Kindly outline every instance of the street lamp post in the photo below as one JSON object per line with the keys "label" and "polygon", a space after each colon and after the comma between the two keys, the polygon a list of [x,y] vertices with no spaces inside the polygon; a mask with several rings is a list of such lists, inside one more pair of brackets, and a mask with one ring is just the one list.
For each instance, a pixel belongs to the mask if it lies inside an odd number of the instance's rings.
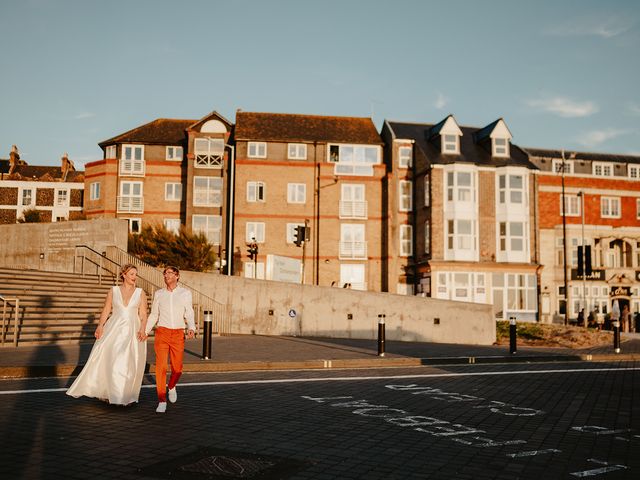
{"label": "street lamp post", "polygon": [[565,154],[563,148],[562,153],[561,175],[562,193],[562,213],[563,235],[563,268],[564,280],[565,302],[565,311],[564,324],[567,325],[570,306],[569,299],[569,292],[567,274],[567,249],[566,226],[566,217],[565,213],[566,208],[565,187]]}
{"label": "street lamp post", "polygon": [[231,153],[229,168],[229,193],[227,219],[227,246],[226,250],[227,262],[227,275],[229,276],[233,275],[233,253],[234,255],[233,242],[234,214],[235,180],[235,151],[234,146],[226,144],[224,146],[229,148]]}
{"label": "street lamp post", "polygon": [[577,192],[581,199],[581,229],[582,227],[581,234],[582,238],[581,243],[582,246],[581,257],[579,260],[583,264],[582,271],[582,306],[584,310],[583,317],[583,321],[586,327],[587,318],[586,317],[588,308],[586,302],[586,278],[587,274],[586,267],[587,267],[586,260],[585,233],[585,203],[584,190]]}

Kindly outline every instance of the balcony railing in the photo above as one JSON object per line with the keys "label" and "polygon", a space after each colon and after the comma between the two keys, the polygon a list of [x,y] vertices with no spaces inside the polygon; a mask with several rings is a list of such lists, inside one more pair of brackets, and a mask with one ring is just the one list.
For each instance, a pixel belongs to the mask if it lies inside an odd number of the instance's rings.
{"label": "balcony railing", "polygon": [[121,159],[119,166],[119,174],[126,176],[145,176],[145,160],[127,160]]}
{"label": "balcony railing", "polygon": [[340,201],[339,208],[339,214],[340,218],[354,218],[367,219],[367,210],[368,205],[366,201]]}
{"label": "balcony railing", "polygon": [[117,199],[117,209],[118,213],[144,213],[144,201],[143,197],[119,196]]}
{"label": "balcony railing", "polygon": [[339,259],[358,259],[367,260],[367,242],[363,241],[352,241],[350,242],[340,242],[339,251]]}

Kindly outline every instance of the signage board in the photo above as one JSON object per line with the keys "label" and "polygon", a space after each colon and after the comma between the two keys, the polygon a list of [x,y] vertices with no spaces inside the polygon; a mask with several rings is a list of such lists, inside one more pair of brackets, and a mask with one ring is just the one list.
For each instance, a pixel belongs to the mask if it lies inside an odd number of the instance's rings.
{"label": "signage board", "polygon": [[[586,276],[585,281],[605,281],[605,269],[593,269],[590,275]],[[579,276],[576,267],[571,270],[571,280],[583,280],[582,276]]]}
{"label": "signage board", "polygon": [[269,280],[279,281],[293,283],[302,283],[302,265],[301,260],[293,258],[275,255],[267,255],[266,264],[266,279]]}

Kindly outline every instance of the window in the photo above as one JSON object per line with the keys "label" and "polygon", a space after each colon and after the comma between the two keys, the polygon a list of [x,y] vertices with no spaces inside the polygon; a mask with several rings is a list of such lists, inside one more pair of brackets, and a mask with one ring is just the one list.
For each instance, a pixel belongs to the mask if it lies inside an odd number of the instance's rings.
{"label": "window", "polygon": [[264,142],[248,142],[248,158],[266,158],[267,154],[267,144]]}
{"label": "window", "polygon": [[351,289],[360,290],[366,290],[365,273],[365,265],[361,264],[340,264],[340,280],[339,287],[350,286]]}
{"label": "window", "polygon": [[412,181],[399,181],[399,211],[412,211]]}
{"label": "window", "polygon": [[179,232],[181,224],[180,219],[164,219],[164,225],[167,230],[177,235],[179,234]]}
{"label": "window", "polygon": [[447,172],[447,200],[451,202],[471,202],[475,200],[475,194],[474,177],[471,172]]}
{"label": "window", "polygon": [[170,201],[180,201],[182,197],[182,183],[165,183],[165,200]]}
{"label": "window", "polygon": [[307,157],[307,144],[289,143],[288,146],[288,158],[296,160],[305,160]]}
{"label": "window", "polygon": [[339,208],[339,218],[367,218],[368,209],[367,211],[368,204],[365,199],[365,186],[362,184],[342,184],[341,189],[341,198]]}
{"label": "window", "polygon": [[129,232],[133,234],[139,234],[141,231],[141,219],[139,218],[128,218],[129,228]]}
{"label": "window", "polygon": [[171,161],[181,161],[183,156],[183,148],[179,146],[167,146],[166,149],[166,160]]}
{"label": "window", "polygon": [[553,159],[552,164],[552,168],[554,173],[560,174],[564,173],[569,174],[573,173],[573,161],[567,160],[557,159]]}
{"label": "window", "polygon": [[493,156],[498,157],[509,157],[509,141],[505,138],[494,138],[492,142]]}
{"label": "window", "polygon": [[459,136],[454,134],[443,134],[442,137],[442,154],[459,154]]}
{"label": "window", "polygon": [[223,168],[224,151],[225,145],[224,140],[217,138],[196,138],[194,141],[195,166],[202,168]]}
{"label": "window", "polygon": [[473,250],[475,243],[475,222],[468,220],[448,220],[447,225],[448,225],[447,232],[447,248],[450,250]]}
{"label": "window", "polygon": [[399,147],[399,167],[404,168],[410,168],[412,165],[412,147]]}
{"label": "window", "polygon": [[246,231],[245,240],[247,243],[254,242],[260,243],[264,243],[265,239],[265,223],[261,222],[247,222],[246,227]]}
{"label": "window", "polygon": [[194,179],[194,185],[193,206],[207,206],[220,207],[222,204],[222,189],[223,181],[221,177],[200,177],[196,176]]}
{"label": "window", "polygon": [[286,242],[289,244],[293,244],[295,239],[295,231],[296,227],[301,226],[299,227],[303,227],[306,225],[303,223],[287,223],[286,228]]}
{"label": "window", "polygon": [[287,203],[293,203],[304,204],[306,201],[306,185],[304,184],[289,183],[287,187]]}
{"label": "window", "polygon": [[192,215],[192,229],[194,233],[200,233],[204,234],[208,241],[210,243],[214,245],[220,245],[222,220],[222,216],[212,215]]}
{"label": "window", "polygon": [[425,208],[430,206],[430,180],[429,176],[425,175],[424,180],[424,204]]}
{"label": "window", "polygon": [[614,197],[601,197],[601,218],[620,218],[621,214],[620,209],[620,198]]}
{"label": "window", "polygon": [[499,249],[503,252],[509,251],[514,252],[523,252],[525,245],[525,226],[523,222],[499,222]]}
{"label": "window", "polygon": [[116,146],[114,145],[110,145],[112,146],[107,146],[105,149],[105,159],[113,159],[117,158],[116,155]]}
{"label": "window", "polygon": [[265,184],[262,182],[247,182],[247,202],[265,202]]}
{"label": "window", "polygon": [[413,248],[412,225],[400,225],[400,256],[411,256],[413,253]]}
{"label": "window", "polygon": [[608,163],[597,162],[593,162],[592,169],[593,167],[593,175],[600,176],[613,176],[613,165]]}
{"label": "window", "polygon": [[341,233],[339,249],[339,258],[344,259],[360,259],[365,260],[367,257],[367,247],[365,239],[365,228],[364,224],[341,224]]}
{"label": "window", "polygon": [[517,204],[523,204],[525,195],[524,184],[524,179],[523,175],[513,175],[499,175],[499,203],[502,204],[508,203]]}
{"label": "window", "polygon": [[69,190],[67,189],[57,189],[56,192],[56,196],[55,205],[58,206],[68,206],[69,202]]}
{"label": "window", "polygon": [[34,202],[33,189],[29,188],[26,188],[22,190],[21,206],[30,206],[34,204]]}
{"label": "window", "polygon": [[424,223],[424,253],[429,255],[430,251],[430,224],[427,220]]}
{"label": "window", "polygon": [[373,176],[373,165],[380,164],[380,148],[375,146],[357,145],[329,145],[329,156],[328,161],[336,163],[334,173],[337,175],[348,175],[369,176]]}
{"label": "window", "polygon": [[637,180],[640,180],[640,166],[636,165],[629,165],[628,168],[628,174],[629,178]]}
{"label": "window", "polygon": [[[575,195],[565,195],[565,216],[581,216],[581,200],[579,196]],[[562,215],[562,195],[560,198],[560,212]]]}
{"label": "window", "polygon": [[120,195],[118,198],[118,212],[130,212],[143,213],[143,186],[142,182],[123,181],[120,185]]}
{"label": "window", "polygon": [[144,156],[144,147],[140,145],[123,145],[122,150],[122,157],[120,161],[120,175],[137,176],[144,176],[145,171]]}
{"label": "window", "polygon": [[100,198],[100,186],[101,186],[100,182],[94,182],[90,184],[90,200],[99,200]]}

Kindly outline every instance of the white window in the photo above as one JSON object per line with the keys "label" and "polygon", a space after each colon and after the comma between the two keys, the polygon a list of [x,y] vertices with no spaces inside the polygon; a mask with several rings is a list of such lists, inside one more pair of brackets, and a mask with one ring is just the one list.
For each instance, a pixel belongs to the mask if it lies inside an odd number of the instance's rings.
{"label": "white window", "polygon": [[557,159],[553,159],[552,164],[552,168],[554,173],[560,174],[564,173],[569,174],[573,173],[573,168],[574,166],[573,161],[567,160]]}
{"label": "white window", "polygon": [[306,201],[306,184],[289,183],[287,186],[287,203],[293,203],[304,204]]}
{"label": "white window", "polygon": [[22,191],[21,201],[21,205],[24,206],[30,206],[35,204],[35,199],[33,193],[33,189],[29,188],[24,188]]}
{"label": "white window", "polygon": [[447,225],[447,246],[448,250],[463,250],[470,251],[475,249],[475,222],[471,220],[466,220],[460,219],[458,220],[448,220]]}
{"label": "white window", "polygon": [[[565,216],[581,216],[581,200],[579,196],[575,195],[565,195]],[[561,208],[560,212],[562,215],[562,195],[560,198],[560,208]]]}
{"label": "white window", "polygon": [[494,138],[492,141],[493,156],[498,157],[509,157],[509,144],[508,139],[504,138]]}
{"label": "white window", "polygon": [[620,209],[620,198],[614,197],[601,197],[601,218],[620,218],[621,214]]}
{"label": "white window", "polygon": [[605,177],[613,176],[613,165],[609,163],[593,162],[592,166],[593,170],[593,175],[600,176],[607,176]]}
{"label": "white window", "polygon": [[180,219],[164,219],[164,225],[167,230],[177,235],[179,234],[181,224]]}
{"label": "white window", "polygon": [[442,146],[442,154],[459,154],[459,136],[454,134],[445,134],[441,136]]}
{"label": "white window", "polygon": [[192,229],[194,233],[200,233],[204,234],[208,241],[210,243],[214,245],[220,245],[221,236],[222,218],[221,216],[213,215],[192,215]]}
{"label": "white window", "polygon": [[339,257],[342,259],[367,259],[367,247],[365,239],[365,224],[341,224],[341,236],[339,248]]}
{"label": "white window", "polygon": [[499,175],[499,203],[502,204],[508,203],[517,204],[523,204],[525,196],[524,181],[523,175],[513,175]]}
{"label": "white window", "polygon": [[430,177],[426,175],[425,174],[424,181],[424,206],[429,208],[430,204]]}
{"label": "white window", "polygon": [[628,174],[629,178],[637,180],[640,180],[640,166],[636,165],[629,165],[628,168]]}
{"label": "white window", "polygon": [[293,244],[295,239],[295,230],[297,226],[304,227],[304,223],[287,223],[286,230],[286,242],[289,244]]}
{"label": "white window", "polygon": [[68,206],[69,204],[69,190],[67,189],[56,189],[56,194],[55,205],[58,206]]}
{"label": "white window", "polygon": [[244,271],[244,278],[265,279],[265,262],[260,262],[248,261],[243,263]]}
{"label": "white window", "polygon": [[120,169],[119,171],[121,175],[136,176],[144,176],[145,171],[144,154],[144,146],[140,145],[122,145],[122,157],[120,160]]}
{"label": "white window", "polygon": [[170,201],[180,201],[182,197],[182,183],[165,183],[165,200]]}
{"label": "white window", "polygon": [[427,220],[424,223],[424,253],[429,255],[430,251],[430,224]]}
{"label": "white window", "polygon": [[248,142],[248,158],[266,158],[267,154],[267,144],[264,142]]}
{"label": "white window", "polygon": [[413,253],[413,248],[412,225],[400,225],[400,256],[411,256]]}
{"label": "white window", "polygon": [[265,186],[264,182],[247,182],[247,202],[265,202]]}
{"label": "white window", "polygon": [[291,143],[288,146],[288,158],[296,160],[305,160],[307,157],[307,144]]}
{"label": "white window", "polygon": [[246,226],[246,230],[245,241],[248,243],[254,242],[260,243],[264,243],[265,239],[265,222],[247,222]]}
{"label": "white window", "polygon": [[365,264],[340,264],[340,277],[339,286],[342,287],[358,290],[366,290],[365,273]]}
{"label": "white window", "polygon": [[399,211],[412,211],[412,181],[399,181]]}
{"label": "white window", "polygon": [[122,181],[120,185],[120,195],[118,198],[118,212],[129,212],[142,213],[144,205],[143,200],[143,186],[142,182]]}
{"label": "white window", "polygon": [[167,146],[166,149],[166,160],[173,161],[181,161],[183,156],[183,148],[180,146]]}
{"label": "white window", "polygon": [[105,149],[105,159],[115,159],[116,157],[116,146],[114,145],[110,145],[112,146],[107,146]]}
{"label": "white window", "polygon": [[399,147],[399,168],[410,168],[412,165],[412,147],[408,147]]}
{"label": "white window", "polygon": [[526,244],[525,237],[525,224],[522,222],[499,222],[499,250],[503,252],[523,252]]}
{"label": "white window", "polygon": [[365,199],[365,188],[364,184],[342,184],[341,189],[341,198],[339,208],[339,218],[359,218],[366,219],[368,212],[367,207],[368,205]]}
{"label": "white window", "polygon": [[328,161],[336,163],[334,171],[335,175],[346,175],[369,176],[373,176],[373,165],[380,164],[380,147],[363,145],[329,145],[329,154]]}
{"label": "white window", "polygon": [[447,200],[451,202],[471,202],[475,201],[475,175],[471,172],[447,172]]}
{"label": "white window", "polygon": [[223,181],[221,177],[202,177],[196,176],[194,179],[194,185],[193,206],[209,206],[218,207],[222,205],[222,191]]}
{"label": "white window", "polygon": [[90,184],[90,200],[99,200],[100,198],[100,186],[101,186],[100,182],[94,182]]}
{"label": "white window", "polygon": [[141,223],[142,223],[140,218],[129,218],[125,220],[127,220],[129,225],[129,232],[133,234],[139,234],[141,231],[142,227]]}
{"label": "white window", "polygon": [[224,149],[225,147],[224,140],[217,138],[196,138],[194,141],[195,166],[201,168],[222,168],[224,161]]}

